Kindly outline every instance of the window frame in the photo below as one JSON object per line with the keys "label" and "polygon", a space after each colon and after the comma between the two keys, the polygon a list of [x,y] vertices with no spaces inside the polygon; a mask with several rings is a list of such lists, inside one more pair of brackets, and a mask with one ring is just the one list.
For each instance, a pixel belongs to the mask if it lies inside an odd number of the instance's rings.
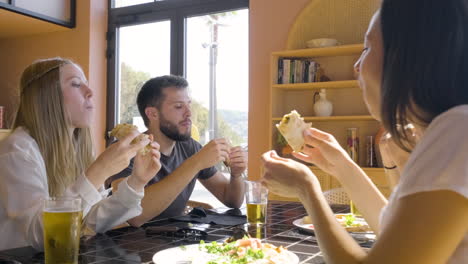
{"label": "window frame", "polygon": [[113,0],[108,0],[109,15],[108,16],[107,49],[106,53],[107,61],[107,105],[106,128],[106,141],[109,145],[109,132],[117,123],[118,103],[119,99],[118,86],[119,75],[118,74],[118,52],[119,28],[125,26],[129,26],[168,20],[171,22],[170,45],[171,49],[170,54],[170,74],[186,77],[186,59],[187,55],[186,48],[186,28],[187,30],[186,18],[214,13],[225,12],[249,8],[249,0],[169,0],[157,1],[138,5],[114,8]]}
{"label": "window frame", "polygon": [[69,28],[76,28],[76,0],[68,0],[70,3],[70,20],[64,20],[53,17],[23,8],[17,6],[15,0],[8,0],[7,3],[0,2],[0,9],[3,9],[40,20]]}

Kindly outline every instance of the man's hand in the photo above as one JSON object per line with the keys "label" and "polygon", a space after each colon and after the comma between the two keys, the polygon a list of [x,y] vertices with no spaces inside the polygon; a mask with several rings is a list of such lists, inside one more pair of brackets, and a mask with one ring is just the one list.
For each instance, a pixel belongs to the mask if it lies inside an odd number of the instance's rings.
{"label": "man's hand", "polygon": [[230,148],[228,143],[225,139],[221,138],[219,139],[215,139],[211,141],[202,148],[199,152],[191,157],[196,161],[198,166],[200,170],[211,167],[220,162],[229,159],[229,150]]}
{"label": "man's hand", "polygon": [[236,178],[242,175],[242,173],[246,170],[247,166],[247,154],[245,151],[244,152],[240,146],[236,146],[236,147],[231,148],[229,154],[229,165],[231,173],[231,176],[236,177]]}
{"label": "man's hand", "polygon": [[[142,191],[147,183],[157,174],[161,167],[160,159],[159,144],[154,141],[152,141],[151,146],[150,152],[145,155],[138,153],[135,158],[133,171],[132,175],[128,178],[128,183],[133,189],[138,191]],[[152,135],[150,135],[150,140],[154,139]]]}

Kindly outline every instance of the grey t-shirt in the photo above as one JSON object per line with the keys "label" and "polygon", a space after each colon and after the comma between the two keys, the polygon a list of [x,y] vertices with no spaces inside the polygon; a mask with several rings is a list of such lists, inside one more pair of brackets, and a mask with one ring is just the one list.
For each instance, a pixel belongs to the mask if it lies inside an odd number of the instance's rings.
{"label": "grey t-shirt", "polygon": [[[183,141],[177,141],[171,155],[167,156],[162,154],[160,159],[162,167],[153,179],[150,180],[147,186],[151,185],[160,181],[170,174],[184,162],[188,158],[195,154],[202,148],[201,144],[191,138],[189,140]],[[159,219],[182,215],[188,200],[192,193],[197,179],[207,179],[213,176],[217,171],[215,167],[209,167],[198,172],[194,177],[176,198],[167,209],[153,219]],[[126,177],[130,175],[133,169],[133,158],[128,167],[121,172],[111,177],[107,182],[109,183],[116,179]]]}

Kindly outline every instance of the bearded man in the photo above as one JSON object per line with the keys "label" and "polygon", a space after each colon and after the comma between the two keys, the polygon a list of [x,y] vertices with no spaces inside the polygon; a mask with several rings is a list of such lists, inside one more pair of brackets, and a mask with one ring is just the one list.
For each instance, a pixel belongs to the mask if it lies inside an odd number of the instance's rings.
{"label": "bearded man", "polygon": [[[222,138],[212,140],[204,146],[191,138],[192,121],[191,100],[188,91],[188,83],[183,77],[168,75],[154,78],[149,80],[142,86],[137,98],[138,109],[148,130],[144,133],[152,134],[160,146],[162,168],[147,185],[145,189],[145,195],[141,204],[143,208],[142,214],[128,221],[132,226],[140,226],[150,220],[182,215],[197,179],[219,200],[228,207],[238,208],[242,205],[244,194],[244,183],[241,177],[246,168],[246,156],[240,147],[230,147],[226,139]],[[222,161],[229,161],[231,176],[227,177],[213,166]],[[133,171],[133,161],[124,171],[112,177],[112,180],[129,176]]]}

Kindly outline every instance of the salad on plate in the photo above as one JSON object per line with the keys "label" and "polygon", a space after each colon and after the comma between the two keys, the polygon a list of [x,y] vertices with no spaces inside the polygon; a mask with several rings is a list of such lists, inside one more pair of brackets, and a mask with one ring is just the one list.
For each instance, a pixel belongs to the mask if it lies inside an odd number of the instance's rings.
{"label": "salad on plate", "polygon": [[296,264],[300,262],[298,256],[281,246],[277,247],[269,243],[265,243],[258,239],[248,237],[231,242],[226,242],[222,243],[216,242],[206,243],[202,240],[199,244],[195,244],[167,249],[156,253],[153,258],[153,262],[157,264],[189,263],[192,264]]}

